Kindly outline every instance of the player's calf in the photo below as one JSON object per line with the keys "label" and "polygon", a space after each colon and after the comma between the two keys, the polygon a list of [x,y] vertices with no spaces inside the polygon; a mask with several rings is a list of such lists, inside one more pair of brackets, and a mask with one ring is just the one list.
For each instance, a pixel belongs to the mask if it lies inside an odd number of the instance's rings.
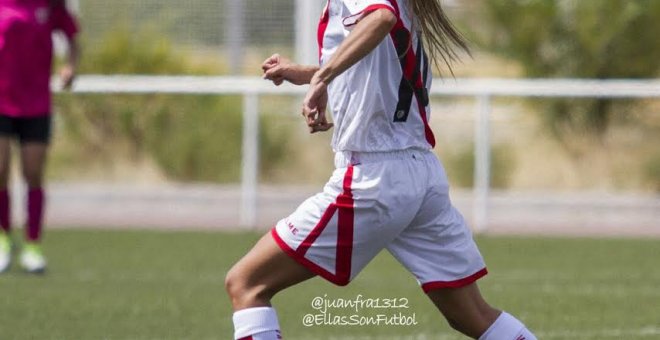
{"label": "player's calf", "polygon": [[488,329],[478,340],[537,340],[536,336],[528,330],[523,323],[511,315],[505,312],[502,312],[492,325]]}
{"label": "player's calf", "polygon": [[231,299],[235,312],[233,316],[235,330],[234,339],[272,340],[281,339],[276,312],[270,305],[271,298],[280,291],[314,276],[315,275],[286,255],[274,241],[270,234],[266,234],[228,273],[225,280],[225,288]]}

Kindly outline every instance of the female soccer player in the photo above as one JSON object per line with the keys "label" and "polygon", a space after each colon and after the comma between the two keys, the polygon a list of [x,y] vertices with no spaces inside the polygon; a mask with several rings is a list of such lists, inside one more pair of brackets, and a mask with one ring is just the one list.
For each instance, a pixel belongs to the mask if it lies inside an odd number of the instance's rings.
{"label": "female soccer player", "polygon": [[[306,200],[290,216],[279,221],[269,235],[265,235],[227,274],[226,287],[234,308],[235,339],[281,339],[276,313],[269,302],[277,292],[317,275],[339,285],[347,285],[374,256],[385,248],[416,277],[424,291],[453,328],[472,338],[488,340],[531,340],[536,338],[523,324],[511,315],[493,308],[481,296],[476,281],[487,273],[482,257],[462,216],[452,205],[448,193],[448,182],[442,165],[431,151],[436,141],[429,125],[428,90],[431,84],[431,62],[441,60],[448,62],[458,56],[451,47],[468,48],[446,17],[438,0],[329,0],[319,25],[320,67],[299,66],[275,54],[263,63],[264,77],[277,85],[285,81],[297,84],[311,84],[301,111],[312,133],[329,130],[333,125],[325,117],[326,106],[332,111],[335,124],[332,145],[335,152],[335,170],[322,192]],[[426,54],[423,42],[430,47],[430,58]]]}
{"label": "female soccer player", "polygon": [[78,30],[76,22],[66,8],[64,0],[0,0],[0,227],[0,273],[9,267],[11,258],[10,227],[10,195],[7,187],[10,167],[10,144],[15,138],[19,142],[22,173],[27,185],[27,219],[25,231],[26,242],[22,248],[20,263],[25,270],[31,273],[42,273],[46,267],[46,262],[39,245],[41,237],[44,206],[43,176],[51,131],[51,101],[49,88],[52,57],[52,31],[63,31],[68,45],[68,54],[61,72],[61,78],[64,88],[70,87],[75,75],[77,60],[77,51],[76,34]]}

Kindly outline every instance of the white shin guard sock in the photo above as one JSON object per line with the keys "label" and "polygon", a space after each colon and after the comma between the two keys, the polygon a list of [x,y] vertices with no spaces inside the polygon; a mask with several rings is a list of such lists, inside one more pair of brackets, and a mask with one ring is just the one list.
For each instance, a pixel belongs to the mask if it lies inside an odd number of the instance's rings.
{"label": "white shin guard sock", "polygon": [[233,322],[235,330],[234,337],[236,339],[265,340],[273,340],[282,339],[280,333],[280,328],[276,312],[272,307],[257,307],[240,310],[233,314]]}
{"label": "white shin guard sock", "polygon": [[537,340],[537,338],[528,330],[524,324],[514,317],[506,312],[502,312],[500,316],[496,320],[478,340]]}

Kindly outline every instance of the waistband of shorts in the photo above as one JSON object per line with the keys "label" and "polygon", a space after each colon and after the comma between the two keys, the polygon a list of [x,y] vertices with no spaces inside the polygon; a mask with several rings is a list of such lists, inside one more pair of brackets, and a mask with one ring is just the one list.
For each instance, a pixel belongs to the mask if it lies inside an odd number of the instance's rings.
{"label": "waistband of shorts", "polygon": [[391,160],[402,160],[414,158],[420,158],[432,152],[430,150],[416,149],[406,149],[404,150],[400,150],[384,152],[366,152],[340,151],[335,153],[334,163],[336,168],[346,167],[350,165],[354,165],[374,163]]}

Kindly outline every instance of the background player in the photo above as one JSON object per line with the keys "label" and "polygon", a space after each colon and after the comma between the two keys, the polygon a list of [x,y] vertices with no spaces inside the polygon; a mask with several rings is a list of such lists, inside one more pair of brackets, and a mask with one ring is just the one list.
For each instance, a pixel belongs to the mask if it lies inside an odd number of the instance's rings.
{"label": "background player", "polygon": [[[336,124],[332,140],[336,169],[322,192],[306,200],[293,214],[279,222],[269,235],[264,236],[227,274],[226,286],[234,307],[235,339],[281,339],[276,313],[270,304],[271,297],[281,290],[317,275],[339,285],[348,284],[370,260],[385,248],[417,278],[425,292],[453,327],[467,336],[488,340],[534,340],[534,335],[517,319],[488,305],[481,296],[476,281],[487,273],[484,262],[460,213],[452,206],[448,194],[448,182],[442,166],[431,150],[436,141],[428,124],[428,91],[431,81],[429,60],[454,59],[453,45],[468,50],[462,39],[445,16],[439,2],[426,0],[329,0],[319,26],[321,68],[300,66],[275,55],[264,62],[265,77],[277,84],[287,81],[297,84],[311,83],[303,105],[303,114],[311,132],[326,131],[333,126],[325,118],[326,105],[330,107]],[[426,56],[419,30],[431,48],[431,59]]]}
{"label": "background player", "polygon": [[64,0],[0,0],[0,227],[0,273],[9,267],[11,258],[11,244],[10,231],[11,227],[10,196],[8,185],[11,153],[10,149],[11,141],[17,139],[20,146],[20,156],[22,173],[27,185],[27,219],[25,229],[26,242],[22,248],[20,264],[26,271],[36,273],[43,272],[46,267],[46,262],[40,247],[45,199],[43,184],[44,171],[51,132],[51,102],[49,85],[52,59],[52,31],[60,31],[64,33],[68,47],[68,53],[61,71],[61,78],[64,88],[70,88],[75,75],[78,56],[76,37],[78,26],[71,14],[67,11]]}

